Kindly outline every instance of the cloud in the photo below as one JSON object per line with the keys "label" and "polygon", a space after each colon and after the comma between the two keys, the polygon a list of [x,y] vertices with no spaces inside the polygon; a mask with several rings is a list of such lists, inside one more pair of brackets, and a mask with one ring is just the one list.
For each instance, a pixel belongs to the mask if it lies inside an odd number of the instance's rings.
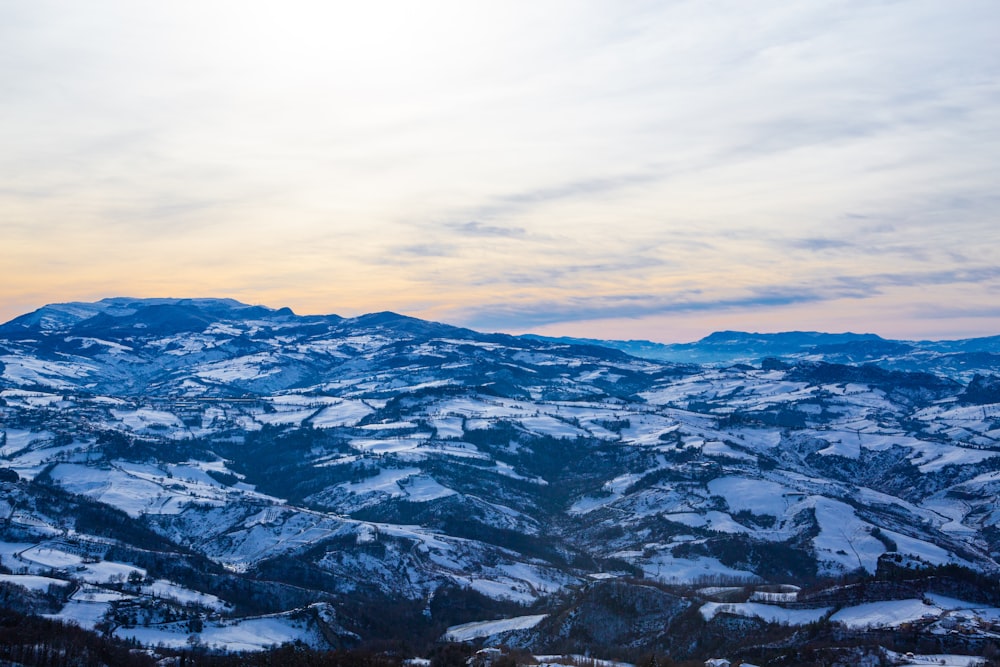
{"label": "cloud", "polygon": [[778,287],[759,290],[745,296],[719,299],[702,296],[698,289],[665,296],[653,294],[633,294],[590,297],[569,297],[559,300],[544,300],[532,303],[502,304],[467,310],[460,319],[468,326],[489,330],[520,330],[549,324],[620,318],[640,318],[645,316],[793,305],[824,300],[821,295],[807,290],[795,291]]}
{"label": "cloud", "polygon": [[[989,311],[1000,230],[996,224],[1000,90],[1000,17],[992,0],[962,2],[668,3],[555,0],[543,3],[475,2],[293,3],[293,7],[239,2],[134,4],[99,0],[94,3],[0,3],[0,68],[5,72],[0,140],[0,261],[19,279],[0,285],[0,303],[19,303],[37,266],[82,291],[130,283],[140,263],[151,285],[228,285],[252,301],[251,285],[303,311],[296,296],[322,288],[329,309],[428,306],[495,323],[510,317],[535,322],[679,312],[727,312],[844,299],[863,301],[913,284],[926,287],[922,300],[950,302],[936,286],[971,285],[968,296]],[[67,301],[78,295],[62,292],[47,300]]]}
{"label": "cloud", "polygon": [[909,287],[960,284],[985,284],[1000,279],[1000,266],[981,266],[977,267],[963,267],[940,270],[931,270],[907,272],[874,274],[868,277],[853,279],[843,277],[837,278],[838,282],[846,283],[853,282],[870,286],[873,290],[881,286],[898,286]]}
{"label": "cloud", "polygon": [[442,243],[426,243],[394,247],[393,252],[394,255],[401,255],[419,258],[442,258],[453,257],[457,254],[458,250],[455,246]]}
{"label": "cloud", "polygon": [[951,307],[947,306],[943,307],[938,304],[927,305],[916,308],[915,314],[924,319],[932,319],[943,320],[963,318],[973,318],[1000,319],[1000,306],[964,307]]}
{"label": "cloud", "polygon": [[474,221],[464,223],[449,225],[452,229],[459,232],[462,236],[520,238],[527,236],[527,230],[522,227],[509,227],[493,225],[489,225]]}
{"label": "cloud", "polygon": [[544,289],[573,289],[584,284],[604,284],[609,280],[624,280],[627,275],[632,277],[646,275],[650,269],[663,266],[665,262],[659,258],[638,253],[603,261],[555,263],[548,264],[535,263],[518,267],[499,274],[484,272],[478,277],[470,278],[468,282],[473,285],[492,286],[509,284],[522,285],[531,285]]}
{"label": "cloud", "polygon": [[[527,298],[517,303],[496,304],[466,309],[460,318],[466,325],[486,329],[522,329],[562,322],[584,321],[619,318],[637,318],[678,313],[717,312],[781,307],[846,299],[867,299],[880,295],[886,288],[901,287],[915,288],[947,285],[980,284],[1000,280],[1000,267],[974,267],[969,269],[892,274],[888,273],[863,276],[835,276],[823,281],[801,286],[769,285],[758,286],[729,295],[722,295],[717,288],[710,291],[701,289],[679,290],[669,294],[645,293],[617,294],[590,296],[571,296],[557,300],[543,298],[533,301]],[[997,313],[996,308],[973,309],[979,313]]]}
{"label": "cloud", "polygon": [[541,188],[509,193],[495,197],[487,203],[473,209],[475,217],[490,218],[509,216],[544,205],[569,200],[585,200],[624,189],[661,180],[664,175],[653,172],[621,176],[578,180],[565,182]]}
{"label": "cloud", "polygon": [[857,250],[857,244],[842,239],[824,238],[799,238],[786,241],[787,245],[793,248],[815,251],[836,250]]}

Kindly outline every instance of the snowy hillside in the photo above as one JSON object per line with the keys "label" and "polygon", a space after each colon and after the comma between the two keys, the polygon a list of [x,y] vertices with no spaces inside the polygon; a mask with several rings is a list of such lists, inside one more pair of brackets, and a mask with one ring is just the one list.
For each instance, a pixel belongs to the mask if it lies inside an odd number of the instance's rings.
{"label": "snowy hillside", "polygon": [[[831,362],[818,348],[754,364],[701,366],[642,359],[605,347],[479,333],[388,313],[351,318],[307,316],[222,300],[116,300],[49,306],[0,326],[0,454],[3,581],[34,591],[54,589],[46,613],[147,643],[181,644],[194,634],[207,644],[256,648],[297,638],[316,646],[393,634],[393,619],[368,612],[376,600],[426,636],[480,637],[509,630],[538,638],[568,624],[545,606],[610,579],[664,585],[812,584],[827,578],[879,571],[888,553],[928,567],[956,565],[994,574],[1000,562],[1000,402],[989,356],[958,374]],[[708,596],[699,613],[706,622],[724,614],[796,624],[827,617],[832,606],[783,607],[784,600],[725,602]],[[924,609],[900,604],[842,609],[834,620],[854,628],[884,610],[887,626]],[[843,360],[843,347],[867,339],[829,342],[830,358]],[[466,625],[499,616],[514,619],[505,624]],[[944,602],[926,613],[947,616]]]}
{"label": "snowy hillside", "polygon": [[803,332],[787,332],[766,334],[724,331],[716,332],[693,343],[665,344],[641,340],[624,341],[544,337],[531,335],[525,338],[561,343],[597,345],[625,352],[638,357],[661,361],[722,366],[740,363],[759,365],[765,359],[782,359],[787,362],[816,361],[844,364],[876,364],[885,369],[893,370],[930,372],[968,382],[978,373],[1000,373],[1000,336],[958,340],[930,341],[905,341],[884,339],[874,334]]}

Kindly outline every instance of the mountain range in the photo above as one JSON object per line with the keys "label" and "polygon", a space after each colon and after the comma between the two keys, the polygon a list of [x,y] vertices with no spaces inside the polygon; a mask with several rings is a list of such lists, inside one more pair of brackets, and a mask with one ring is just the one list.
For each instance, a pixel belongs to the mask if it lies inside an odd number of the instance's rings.
{"label": "mountain range", "polygon": [[953,341],[892,341],[870,334],[722,332],[682,345],[487,334],[386,312],[355,317],[309,316],[221,299],[115,299],[48,306],[0,325],[0,582],[9,605],[143,644],[253,651],[294,640],[319,647],[441,640],[499,642],[549,653],[598,651],[627,660],[649,650],[697,658],[722,649],[754,656],[800,644],[805,627],[841,638],[911,630],[945,648],[981,648],[1000,634],[1000,595],[992,583],[1000,565],[1000,337]]}

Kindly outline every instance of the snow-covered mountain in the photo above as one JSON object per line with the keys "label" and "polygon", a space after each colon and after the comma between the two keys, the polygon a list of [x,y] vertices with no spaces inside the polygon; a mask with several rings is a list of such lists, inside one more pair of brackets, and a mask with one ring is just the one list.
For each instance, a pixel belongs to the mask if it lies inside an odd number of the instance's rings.
{"label": "snow-covered mountain", "polygon": [[[1000,562],[1000,383],[991,376],[998,354],[989,344],[907,344],[870,337],[793,334],[763,347],[730,333],[711,337],[742,363],[701,365],[634,357],[606,346],[482,333],[385,312],[360,317],[306,316],[223,299],[111,299],[91,304],[52,304],[0,326],[0,539],[5,582],[36,590],[65,584],[72,593],[40,610],[151,644],[189,641],[191,634],[232,647],[259,625],[262,646],[298,637],[320,646],[376,637],[441,636],[447,628],[500,615],[531,619],[498,626],[537,646],[553,646],[581,635],[579,611],[619,585],[693,586],[703,592],[647,603],[672,617],[699,610],[702,624],[732,614],[759,618],[758,601],[726,602],[724,586],[808,586],[837,577],[884,572],[890,563],[995,573]],[[790,606],[776,616],[810,622],[834,612],[821,595],[797,617]],[[944,358],[962,353],[961,372],[942,372]],[[660,635],[651,630],[631,642],[647,642]]]}
{"label": "snow-covered mountain", "polygon": [[842,364],[876,364],[886,369],[930,372],[967,382],[978,372],[1000,372],[1000,336],[955,340],[931,341],[906,341],[885,339],[873,334],[802,332],[786,332],[769,334],[721,331],[691,343],[665,344],[642,340],[619,341],[571,338],[554,338],[532,335],[526,338],[568,344],[598,345],[625,352],[638,357],[661,361],[722,366],[743,363],[759,365],[766,358],[779,358],[788,361],[819,361]]}

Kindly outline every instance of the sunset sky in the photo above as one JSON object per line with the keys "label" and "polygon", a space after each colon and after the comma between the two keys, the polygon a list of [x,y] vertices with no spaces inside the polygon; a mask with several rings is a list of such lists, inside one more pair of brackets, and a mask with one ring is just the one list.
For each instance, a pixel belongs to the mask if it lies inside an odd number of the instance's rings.
{"label": "sunset sky", "polygon": [[385,309],[484,330],[665,341],[695,340],[717,329],[863,331],[898,338],[951,338],[1000,334],[1000,5],[994,0],[735,1],[511,0],[312,2],[86,0],[0,0],[0,322],[48,303],[118,296],[220,296],[308,313],[360,314]]}

